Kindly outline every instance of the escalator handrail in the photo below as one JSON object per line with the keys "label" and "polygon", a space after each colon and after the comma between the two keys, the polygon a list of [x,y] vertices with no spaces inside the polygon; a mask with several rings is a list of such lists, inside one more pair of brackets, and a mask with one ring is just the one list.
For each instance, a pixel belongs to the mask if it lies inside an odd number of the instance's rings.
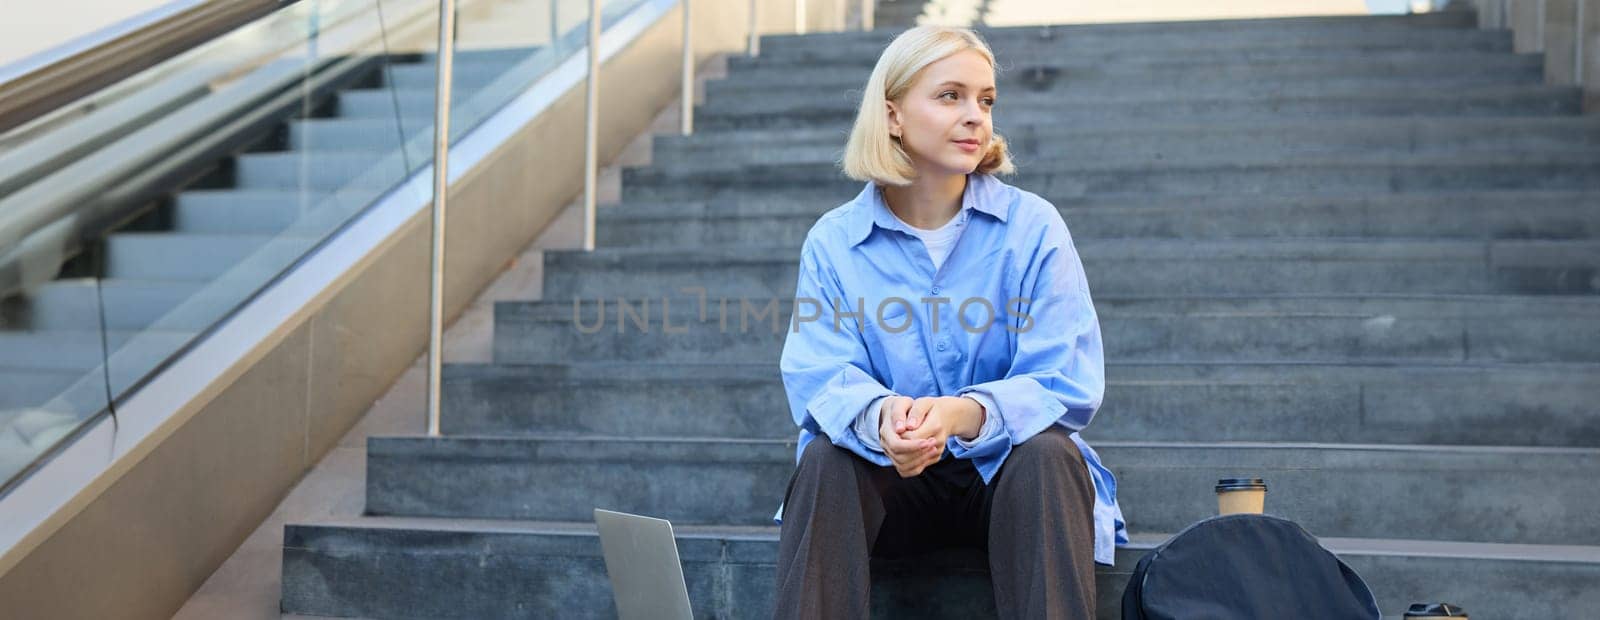
{"label": "escalator handrail", "polygon": [[8,131],[107,86],[125,79],[300,0],[177,0],[140,15],[0,68],[0,132]]}

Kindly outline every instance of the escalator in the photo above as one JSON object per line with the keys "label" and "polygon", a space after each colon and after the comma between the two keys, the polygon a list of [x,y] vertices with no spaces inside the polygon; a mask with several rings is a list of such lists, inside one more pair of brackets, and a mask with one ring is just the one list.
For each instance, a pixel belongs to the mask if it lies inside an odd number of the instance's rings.
{"label": "escalator", "polygon": [[[436,56],[427,43],[434,2],[366,1],[296,3],[0,135],[0,478],[2,495],[89,421],[105,413],[362,211],[432,163]],[[451,139],[458,139],[582,46],[587,2],[480,1],[459,6]],[[606,3],[603,20],[609,23],[637,2]]]}

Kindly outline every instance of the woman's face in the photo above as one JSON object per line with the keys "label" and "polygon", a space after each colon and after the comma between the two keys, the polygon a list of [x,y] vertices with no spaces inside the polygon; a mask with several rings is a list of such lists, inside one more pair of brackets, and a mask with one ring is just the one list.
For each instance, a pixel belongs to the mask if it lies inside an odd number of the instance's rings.
{"label": "woman's face", "polygon": [[980,53],[974,50],[964,50],[926,66],[906,93],[897,101],[888,102],[890,136],[900,136],[902,147],[911,158],[919,173],[965,175],[974,171],[986,152],[992,132],[992,110],[996,94],[993,69]]}

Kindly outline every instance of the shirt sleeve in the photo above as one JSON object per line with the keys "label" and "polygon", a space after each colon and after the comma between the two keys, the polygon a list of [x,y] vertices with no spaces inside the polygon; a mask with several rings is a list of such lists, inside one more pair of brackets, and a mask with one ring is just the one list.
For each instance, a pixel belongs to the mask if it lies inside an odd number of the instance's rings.
{"label": "shirt sleeve", "polygon": [[[867,447],[853,428],[855,421],[874,400],[894,394],[871,374],[868,353],[859,331],[860,313],[854,318],[845,316],[845,312],[861,312],[842,305],[847,303],[830,268],[820,260],[812,239],[808,238],[802,250],[791,325],[786,336],[780,360],[780,370],[793,419],[797,425],[814,433],[823,432],[834,444],[847,449],[880,466],[891,466],[892,462],[885,453]],[[798,317],[811,315],[820,306],[820,318],[801,322]]]}
{"label": "shirt sleeve", "polygon": [[1004,378],[963,387],[956,394],[976,398],[992,414],[1002,418],[1006,446],[987,445],[973,449],[971,457],[986,484],[990,481],[1013,446],[1022,443],[1055,423],[1075,432],[1087,427],[1102,402],[1104,387],[1104,358],[1101,334],[1082,264],[1060,215],[1053,208],[1048,210],[1055,220],[1046,227],[1022,274],[1019,299],[1008,302],[1006,312],[1014,338],[1011,364]]}

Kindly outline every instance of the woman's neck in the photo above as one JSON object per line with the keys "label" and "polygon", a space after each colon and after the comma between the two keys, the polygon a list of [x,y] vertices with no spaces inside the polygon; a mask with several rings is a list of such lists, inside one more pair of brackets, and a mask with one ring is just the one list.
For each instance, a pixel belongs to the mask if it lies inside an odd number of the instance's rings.
{"label": "woman's neck", "polygon": [[967,175],[946,175],[935,177],[924,174],[907,186],[881,186],[886,204],[897,217],[914,227],[931,230],[940,228],[959,212],[967,182]]}

